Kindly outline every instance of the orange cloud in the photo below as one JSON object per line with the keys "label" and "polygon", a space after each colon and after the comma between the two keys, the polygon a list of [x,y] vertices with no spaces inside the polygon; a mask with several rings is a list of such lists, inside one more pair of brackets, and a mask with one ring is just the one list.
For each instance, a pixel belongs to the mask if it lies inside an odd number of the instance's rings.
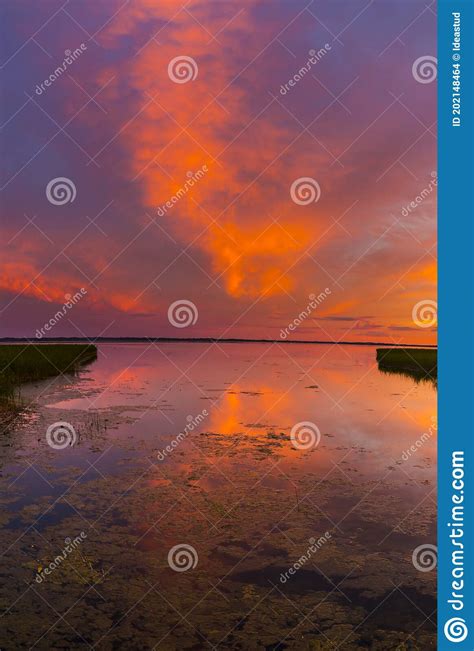
{"label": "orange cloud", "polygon": [[[168,211],[162,224],[185,243],[192,242],[209,256],[213,274],[224,279],[226,293],[235,298],[282,294],[293,288],[295,280],[291,268],[317,234],[313,217],[321,211],[315,206],[307,208],[295,205],[289,195],[290,183],[301,175],[301,161],[292,164],[293,171],[279,157],[289,139],[285,120],[275,121],[252,105],[252,95],[233,81],[243,65],[233,60],[232,53],[238,58],[238,34],[248,31],[248,15],[255,3],[248,3],[245,10],[233,20],[231,29],[221,32],[218,40],[210,42],[209,33],[218,33],[223,18],[208,12],[198,18],[205,23],[205,30],[184,11],[174,17],[175,5],[171,2],[158,5],[147,0],[140,0],[121,12],[119,18],[101,36],[109,47],[126,34],[157,17],[163,25],[159,35],[159,45],[152,40],[121,67],[115,81],[106,92],[118,98],[119,89],[124,84],[137,98],[138,117],[123,130],[121,137],[126,147],[130,176],[139,178],[146,207],[152,212],[177,195],[186,183],[188,174],[206,165],[210,172],[190,192]],[[169,61],[181,54],[192,55],[198,69],[197,79],[184,84],[173,83],[166,72]],[[200,4],[189,5],[189,13],[200,13]],[[275,196],[284,196],[284,202],[275,200]]]}

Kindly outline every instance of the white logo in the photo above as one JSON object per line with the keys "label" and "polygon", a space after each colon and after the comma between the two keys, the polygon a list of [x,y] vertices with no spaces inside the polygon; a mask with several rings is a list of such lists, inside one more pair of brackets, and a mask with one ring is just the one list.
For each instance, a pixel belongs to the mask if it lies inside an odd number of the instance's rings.
{"label": "white logo", "polygon": [[419,571],[424,572],[428,572],[434,569],[437,564],[437,546],[430,544],[422,544],[415,549],[412,554],[412,561],[415,568]]}
{"label": "white logo", "polygon": [[198,74],[198,67],[196,61],[191,57],[183,55],[179,55],[171,60],[168,65],[168,76],[174,83],[183,84],[196,79]]}
{"label": "white logo", "polygon": [[184,328],[196,324],[198,317],[198,311],[196,306],[193,302],[184,299],[180,299],[171,304],[168,309],[168,319],[171,325],[178,328]]}
{"label": "white logo", "polygon": [[74,428],[69,422],[59,421],[49,426],[46,432],[46,438],[48,445],[54,449],[63,449],[69,446],[73,446],[77,440],[77,436]]}
{"label": "white logo", "polygon": [[447,639],[451,642],[457,643],[461,642],[465,640],[468,634],[468,629],[464,619],[458,617],[454,617],[446,622],[444,626],[444,634]]}
{"label": "white logo", "polygon": [[291,431],[290,436],[293,446],[297,449],[301,449],[306,450],[315,448],[319,444],[321,436],[319,429],[314,423],[307,421],[303,421],[294,425]]}
{"label": "white logo", "polygon": [[72,203],[76,197],[76,187],[73,181],[65,177],[57,177],[49,182],[46,188],[46,195],[49,202],[54,205],[63,205],[67,203]]}
{"label": "white logo", "polygon": [[196,550],[193,546],[186,544],[178,544],[170,549],[168,555],[168,563],[171,569],[178,572],[183,572],[196,567],[198,562],[198,555]]}
{"label": "white logo", "polygon": [[417,82],[424,84],[430,83],[436,79],[437,75],[437,67],[438,61],[436,57],[428,55],[425,55],[415,60],[412,66],[412,75]]}
{"label": "white logo", "polygon": [[317,181],[310,177],[302,177],[295,180],[292,184],[290,190],[290,195],[294,203],[301,205],[308,205],[319,201],[321,194],[321,190]]}
{"label": "white logo", "polygon": [[437,302],[429,299],[425,299],[419,302],[412,308],[412,319],[417,326],[424,328],[429,328],[437,323]]}

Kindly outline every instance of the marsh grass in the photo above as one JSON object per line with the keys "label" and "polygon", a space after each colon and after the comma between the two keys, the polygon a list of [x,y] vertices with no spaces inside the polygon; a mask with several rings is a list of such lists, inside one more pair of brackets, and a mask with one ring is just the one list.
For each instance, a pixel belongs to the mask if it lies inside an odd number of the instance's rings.
{"label": "marsh grass", "polygon": [[91,344],[28,344],[15,345],[0,345],[0,398],[7,399],[13,399],[17,387],[23,383],[38,381],[59,375],[63,373],[75,373],[80,366],[95,360],[97,356],[96,346]]}
{"label": "marsh grass", "polygon": [[376,350],[378,366],[381,371],[400,374],[411,377],[418,381],[425,380],[437,383],[437,349],[421,348],[380,348]]}

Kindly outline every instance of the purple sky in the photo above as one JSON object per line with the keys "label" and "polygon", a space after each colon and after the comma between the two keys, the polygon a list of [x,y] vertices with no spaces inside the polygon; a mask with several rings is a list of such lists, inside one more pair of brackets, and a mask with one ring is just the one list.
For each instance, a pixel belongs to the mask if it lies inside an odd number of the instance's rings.
{"label": "purple sky", "polygon": [[[413,315],[416,304],[436,301],[436,82],[413,69],[416,59],[436,56],[436,5],[414,0],[270,1],[227,2],[132,0],[16,2],[2,1],[2,266],[0,274],[1,336],[32,336],[60,311],[48,336],[180,336],[275,337],[305,311],[287,338],[435,342],[435,328],[418,327]],[[47,183],[60,177],[69,179],[75,200],[57,206],[47,198]],[[171,303],[192,302],[192,325],[177,329],[168,313]],[[293,201],[291,185],[299,179],[310,178],[318,201]],[[192,79],[173,78],[172,60],[185,58]],[[62,304],[83,287],[85,294],[70,309]],[[326,292],[313,308],[309,296]]]}

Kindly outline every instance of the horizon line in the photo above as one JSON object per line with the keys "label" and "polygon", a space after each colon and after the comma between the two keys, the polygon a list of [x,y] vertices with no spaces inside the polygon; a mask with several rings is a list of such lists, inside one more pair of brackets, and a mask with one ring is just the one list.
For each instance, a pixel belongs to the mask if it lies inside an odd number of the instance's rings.
{"label": "horizon line", "polygon": [[150,342],[173,343],[177,342],[190,343],[271,343],[294,344],[329,345],[333,344],[346,345],[383,346],[398,348],[411,347],[438,348],[437,344],[418,344],[404,343],[400,344],[384,342],[364,341],[341,341],[270,339],[240,338],[227,338],[205,337],[184,338],[164,337],[135,337],[131,336],[119,337],[102,337],[52,337],[48,338],[42,337],[41,339],[34,337],[0,337],[0,343],[5,342],[20,342],[31,343],[54,342],[86,342],[93,343],[97,342],[101,343],[114,342]]}

